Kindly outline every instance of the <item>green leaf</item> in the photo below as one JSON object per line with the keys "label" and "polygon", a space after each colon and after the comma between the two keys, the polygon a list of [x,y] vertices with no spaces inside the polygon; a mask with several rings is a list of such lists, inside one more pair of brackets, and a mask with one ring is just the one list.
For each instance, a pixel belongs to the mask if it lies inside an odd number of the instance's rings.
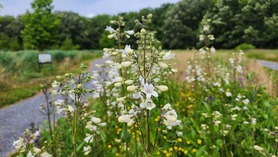
{"label": "green leaf", "polygon": [[100,135],[103,142],[104,143],[106,143],[106,135],[102,129],[100,132]]}
{"label": "green leaf", "polygon": [[82,147],[83,149],[83,147],[85,143],[86,142],[82,142],[82,143],[78,145],[77,150],[78,153],[81,149]]}

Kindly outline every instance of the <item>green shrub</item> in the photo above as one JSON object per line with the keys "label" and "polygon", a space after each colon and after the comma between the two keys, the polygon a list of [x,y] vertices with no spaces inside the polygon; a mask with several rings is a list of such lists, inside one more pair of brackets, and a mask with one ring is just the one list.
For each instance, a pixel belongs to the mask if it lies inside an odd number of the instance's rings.
{"label": "green shrub", "polygon": [[66,38],[66,40],[62,43],[61,50],[77,50],[81,47],[78,45],[74,45],[71,38]]}
{"label": "green shrub", "polygon": [[254,45],[246,43],[243,43],[239,45],[234,49],[239,50],[246,50],[255,49],[256,47]]}

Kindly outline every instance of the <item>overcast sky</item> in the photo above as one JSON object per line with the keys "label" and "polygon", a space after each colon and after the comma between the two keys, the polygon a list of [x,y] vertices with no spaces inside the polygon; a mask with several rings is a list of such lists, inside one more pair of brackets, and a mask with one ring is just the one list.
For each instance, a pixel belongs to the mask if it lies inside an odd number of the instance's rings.
{"label": "overcast sky", "polygon": [[[180,0],[53,0],[54,10],[67,11],[73,11],[79,13],[80,15],[90,17],[101,14],[107,14],[114,15],[118,13],[125,12],[134,11],[138,11],[143,8],[150,7],[154,8],[159,6],[164,3],[175,3],[179,1]],[[3,6],[3,7],[0,11],[0,15],[11,15],[16,16],[22,14],[26,12],[26,10],[31,8],[31,2],[34,0],[0,0],[0,4],[4,5]]]}

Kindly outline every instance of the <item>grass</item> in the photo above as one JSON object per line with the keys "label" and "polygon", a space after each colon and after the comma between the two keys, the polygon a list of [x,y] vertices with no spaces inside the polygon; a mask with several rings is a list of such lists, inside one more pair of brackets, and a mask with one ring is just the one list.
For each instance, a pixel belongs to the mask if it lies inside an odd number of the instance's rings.
{"label": "grass", "polygon": [[[45,64],[41,70],[41,72],[38,71],[37,67],[32,69],[16,67],[14,71],[9,71],[4,67],[0,65],[0,108],[7,106],[21,100],[32,96],[40,92],[40,85],[46,82],[46,81],[50,81],[54,80],[57,75],[62,75],[68,72],[77,72],[81,63],[89,65],[92,60],[100,56],[100,51],[86,51],[70,52],[72,57],[67,57],[68,51],[58,53],[62,54],[64,58],[59,57],[60,61],[59,62],[55,61],[51,64]],[[19,58],[15,58],[16,61]]]}
{"label": "grass", "polygon": [[[272,70],[261,66],[261,65],[254,61],[254,59],[259,59],[273,61],[277,60],[278,62],[278,50],[265,50],[255,49],[253,50],[247,50],[244,55],[245,57],[245,65],[246,69],[245,70],[249,71],[251,73],[256,74],[255,79],[256,83],[265,86],[266,89],[271,95],[276,96],[278,95],[277,86],[278,88],[278,71]],[[176,56],[177,61],[176,62],[175,68],[178,69],[178,73],[175,76],[177,80],[184,80],[184,72],[186,69],[187,64],[187,60],[191,58],[196,54],[199,52],[196,50],[175,50]],[[218,60],[219,62],[223,62],[224,60],[228,61],[230,57],[232,52],[238,52],[235,50],[217,50],[217,53],[214,53],[212,56]]]}
{"label": "grass", "polygon": [[267,60],[271,61],[278,62],[278,52],[277,48],[276,50],[260,49],[254,49],[252,50],[248,50],[245,52],[247,57],[249,58],[259,60],[257,59],[262,60]]}

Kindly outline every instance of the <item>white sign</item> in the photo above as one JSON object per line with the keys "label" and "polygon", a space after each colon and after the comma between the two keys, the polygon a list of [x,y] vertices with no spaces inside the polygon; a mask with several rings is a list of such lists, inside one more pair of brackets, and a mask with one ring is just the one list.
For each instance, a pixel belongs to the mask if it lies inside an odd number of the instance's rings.
{"label": "white sign", "polygon": [[52,61],[52,59],[51,54],[38,54],[38,57],[39,63],[51,63]]}

